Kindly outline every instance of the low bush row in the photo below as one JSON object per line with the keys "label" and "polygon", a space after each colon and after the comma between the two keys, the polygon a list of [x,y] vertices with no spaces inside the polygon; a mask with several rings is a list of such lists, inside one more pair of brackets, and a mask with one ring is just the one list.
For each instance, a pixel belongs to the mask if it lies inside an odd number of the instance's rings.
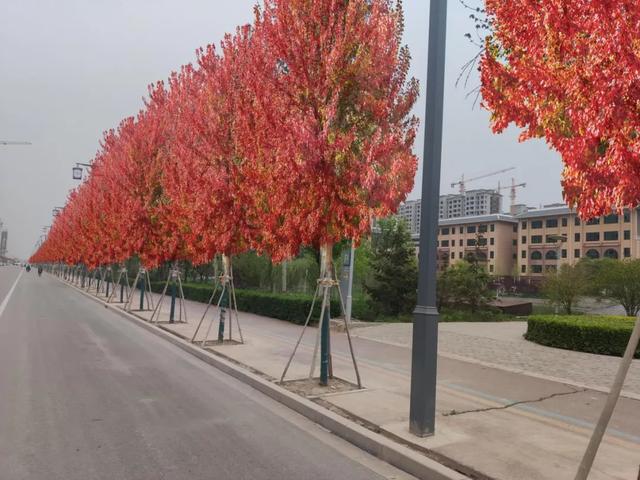
{"label": "low bush row", "polygon": [[[635,318],[614,316],[594,316],[588,315],[572,316],[535,315],[528,318],[528,326],[525,338],[531,341],[542,345],[577,351],[607,355],[622,356],[629,341],[635,322]],[[640,345],[636,352],[636,358],[640,358]]]}
{"label": "low bush row", "polygon": [[[309,313],[313,299],[311,295],[280,293],[273,293],[249,290],[236,289],[236,297],[239,310],[245,312],[276,318],[298,324],[304,324]],[[212,286],[204,284],[183,284],[183,290],[186,299],[204,303],[208,302],[212,292]],[[332,318],[341,316],[339,301],[331,301],[331,312]],[[317,323],[320,314],[321,300],[317,299],[315,304],[312,322]],[[152,291],[161,293],[165,283],[152,283]]]}

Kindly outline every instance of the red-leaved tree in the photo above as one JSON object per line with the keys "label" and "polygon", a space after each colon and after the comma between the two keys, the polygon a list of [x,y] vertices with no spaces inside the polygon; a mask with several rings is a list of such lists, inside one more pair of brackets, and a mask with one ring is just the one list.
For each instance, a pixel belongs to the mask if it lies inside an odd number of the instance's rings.
{"label": "red-leaved tree", "polygon": [[563,182],[565,200],[578,208],[581,215],[587,218],[638,205],[640,200],[640,3],[635,0],[563,0],[486,0],[487,11],[493,32],[487,39],[481,67],[483,105],[492,112],[492,124],[494,132],[501,132],[511,124],[523,129],[521,139],[544,138],[550,146],[561,154],[564,163]]}

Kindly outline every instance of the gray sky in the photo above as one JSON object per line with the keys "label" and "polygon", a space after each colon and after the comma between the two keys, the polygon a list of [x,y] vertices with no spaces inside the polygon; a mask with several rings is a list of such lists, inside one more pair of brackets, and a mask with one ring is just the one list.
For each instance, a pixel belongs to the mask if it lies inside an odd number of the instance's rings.
{"label": "gray sky", "polygon": [[[219,42],[225,32],[251,20],[254,0],[22,0],[4,2],[0,26],[0,140],[29,140],[33,146],[0,146],[0,216],[9,230],[9,253],[24,258],[30,254],[43,226],[51,224],[51,208],[64,205],[68,191],[77,184],[71,179],[71,167],[77,162],[87,162],[94,156],[103,131],[116,126],[122,118],[137,113],[149,83],[166,77],[181,65],[193,61],[196,47]],[[455,0],[450,0],[442,180],[442,193],[452,192],[449,184],[464,173],[469,177],[512,166],[517,167],[515,171],[470,184],[468,188],[496,187],[499,180],[506,186],[512,176],[528,183],[528,188],[519,191],[519,201],[534,206],[561,200],[560,178],[561,164],[559,157],[541,142],[518,143],[515,130],[496,137],[489,129],[488,114],[465,98],[467,90],[454,86],[460,67],[478,51],[463,35],[473,29],[467,11]],[[427,0],[405,0],[406,24],[405,38],[413,56],[413,75],[420,79],[423,92],[425,87],[428,10]],[[419,198],[421,170],[410,198]],[[416,111],[422,118],[425,98],[421,97]],[[415,149],[422,156],[422,133]],[[471,81],[471,88],[479,84],[476,74]]]}

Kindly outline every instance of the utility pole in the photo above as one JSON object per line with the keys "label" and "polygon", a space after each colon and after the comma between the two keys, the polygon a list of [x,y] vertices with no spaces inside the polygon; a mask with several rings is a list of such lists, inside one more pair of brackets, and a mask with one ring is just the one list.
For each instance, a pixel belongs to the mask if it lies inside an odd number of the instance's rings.
{"label": "utility pole", "polygon": [[413,320],[412,361],[410,407],[410,432],[417,436],[424,437],[433,435],[435,430],[436,385],[437,367],[438,329],[439,315],[436,304],[437,240],[439,224],[439,203],[441,168],[445,67],[447,0],[431,0],[430,7],[426,106],[421,211],[421,222],[419,260],[418,300]]}

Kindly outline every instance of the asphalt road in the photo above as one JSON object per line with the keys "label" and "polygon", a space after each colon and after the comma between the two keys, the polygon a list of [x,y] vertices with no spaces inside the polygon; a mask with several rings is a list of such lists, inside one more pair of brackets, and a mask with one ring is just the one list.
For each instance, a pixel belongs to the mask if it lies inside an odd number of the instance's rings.
{"label": "asphalt road", "polygon": [[[40,277],[34,271],[22,275],[0,315],[0,479],[5,480],[177,480],[344,479],[355,480],[406,479],[410,477],[366,454],[264,396],[107,310],[97,309],[95,303],[47,276]],[[0,306],[20,273],[16,268],[0,267]]]}

